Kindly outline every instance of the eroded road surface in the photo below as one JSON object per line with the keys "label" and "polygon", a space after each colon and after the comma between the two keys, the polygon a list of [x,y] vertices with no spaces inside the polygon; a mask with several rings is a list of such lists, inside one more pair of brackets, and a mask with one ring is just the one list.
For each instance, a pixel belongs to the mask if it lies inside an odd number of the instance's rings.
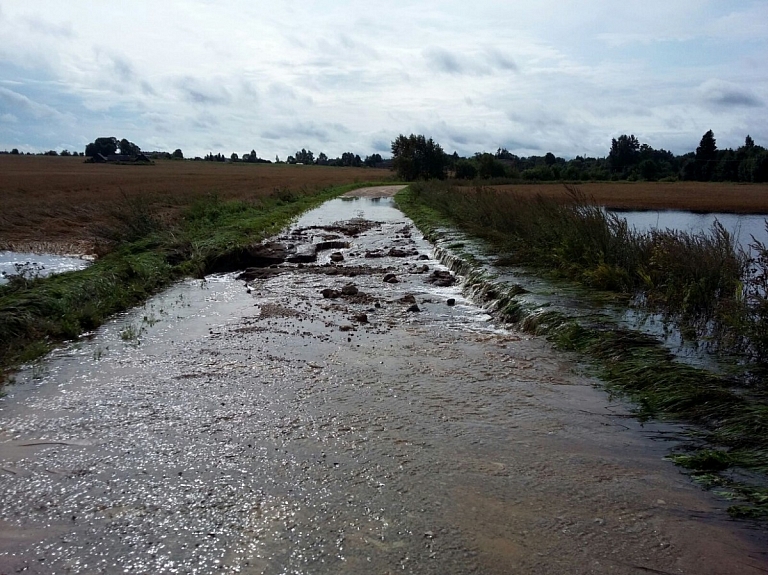
{"label": "eroded road surface", "polygon": [[[762,531],[727,519],[724,503],[696,487],[664,458],[676,428],[640,425],[546,342],[494,326],[482,309],[462,297],[459,284],[431,256],[431,247],[387,198],[337,199],[306,215],[271,248],[273,257],[295,261],[249,270],[246,283],[232,275],[185,282],[68,349],[23,372],[0,404],[0,573],[111,573],[382,574],[393,573],[588,574],[756,574],[768,571]],[[394,190],[365,191],[371,197]]]}

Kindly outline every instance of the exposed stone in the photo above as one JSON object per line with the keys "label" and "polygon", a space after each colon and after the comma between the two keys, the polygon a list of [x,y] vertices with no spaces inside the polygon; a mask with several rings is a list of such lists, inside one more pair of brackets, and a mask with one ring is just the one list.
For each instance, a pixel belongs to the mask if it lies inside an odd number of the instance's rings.
{"label": "exposed stone", "polygon": [[388,253],[389,257],[406,257],[416,255],[418,252],[415,250],[407,250],[395,247],[392,247]]}
{"label": "exposed stone", "polygon": [[406,310],[409,312],[417,313],[418,312],[422,312],[417,304],[413,304]]}
{"label": "exposed stone", "polygon": [[383,281],[386,283],[394,284],[400,282],[394,273],[388,273],[384,276]]}
{"label": "exposed stone", "polygon": [[246,269],[236,277],[237,280],[252,281],[258,279],[268,279],[282,273],[287,270],[282,268],[262,267],[252,267]]}
{"label": "exposed stone", "polygon": [[403,303],[414,304],[416,303],[416,299],[414,295],[410,294],[406,294],[406,295],[402,297],[399,301]]}
{"label": "exposed stone", "polygon": [[247,263],[248,267],[267,267],[274,264],[283,263],[288,256],[288,251],[285,245],[275,242],[266,242],[266,243],[247,246],[246,251]]}
{"label": "exposed stone", "polygon": [[347,284],[342,288],[341,293],[342,295],[351,296],[357,295],[359,292],[358,288],[353,284]]}
{"label": "exposed stone", "polygon": [[449,271],[439,270],[435,270],[430,276],[427,280],[427,282],[435,285],[441,287],[448,287],[454,285],[456,282],[456,278]]}
{"label": "exposed stone", "polygon": [[355,321],[359,323],[368,323],[368,317],[366,313],[360,313],[353,316],[354,321]]}
{"label": "exposed stone", "polygon": [[342,253],[338,252],[335,252],[330,255],[330,260],[333,262],[339,262],[344,261],[344,257]]}
{"label": "exposed stone", "polygon": [[420,256],[419,254],[418,260],[429,260],[430,258],[429,256],[425,254],[421,254]]}
{"label": "exposed stone", "polygon": [[455,306],[456,302],[455,298],[449,298],[447,301],[447,305],[450,306]]}
{"label": "exposed stone", "polygon": [[289,255],[286,261],[293,263],[311,263],[316,261],[317,257],[317,251],[315,245],[310,244],[299,245],[294,254]]}
{"label": "exposed stone", "polygon": [[324,298],[333,299],[339,298],[341,294],[338,290],[328,288],[321,290],[321,294],[322,294]]}
{"label": "exposed stone", "polygon": [[350,244],[348,242],[339,240],[330,240],[328,241],[324,241],[314,244],[316,251],[323,251],[333,249],[344,249],[349,248]]}

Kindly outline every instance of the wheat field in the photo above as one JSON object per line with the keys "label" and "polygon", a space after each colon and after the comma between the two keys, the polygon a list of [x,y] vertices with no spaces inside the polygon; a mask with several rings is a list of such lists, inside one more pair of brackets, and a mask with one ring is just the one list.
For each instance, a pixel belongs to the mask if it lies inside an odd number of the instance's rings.
{"label": "wheat field", "polygon": [[392,179],[392,172],[385,169],[287,165],[158,160],[154,165],[128,165],[86,164],[83,157],[61,157],[0,155],[0,249],[13,249],[19,251],[45,251],[59,253],[89,253],[93,243],[93,229],[104,222],[125,197],[140,197],[169,219],[176,218],[183,208],[202,196],[216,193],[220,198],[251,201],[276,192],[293,191],[312,192],[332,185]]}

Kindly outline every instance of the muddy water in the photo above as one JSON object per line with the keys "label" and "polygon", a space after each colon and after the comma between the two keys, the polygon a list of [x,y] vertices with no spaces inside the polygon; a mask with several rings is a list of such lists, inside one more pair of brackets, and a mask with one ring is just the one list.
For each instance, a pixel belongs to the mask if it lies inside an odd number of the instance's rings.
{"label": "muddy water", "polygon": [[[388,199],[335,200],[302,218],[283,238],[285,242],[347,241],[342,261],[330,264],[331,251],[322,251],[316,264],[286,265],[247,286],[228,275],[186,282],[21,374],[0,405],[0,573],[524,573],[763,573],[767,569],[763,533],[726,520],[725,503],[698,489],[662,458],[679,431],[673,427],[641,426],[544,342],[493,326],[485,312],[462,297],[459,286],[436,287],[426,281],[439,265],[428,257],[432,249]],[[351,284],[359,293],[330,299],[319,292]],[[357,218],[376,223],[322,229],[333,221]],[[405,257],[364,257],[389,253],[392,246],[415,253]],[[385,273],[395,273],[399,283],[382,282]]]}

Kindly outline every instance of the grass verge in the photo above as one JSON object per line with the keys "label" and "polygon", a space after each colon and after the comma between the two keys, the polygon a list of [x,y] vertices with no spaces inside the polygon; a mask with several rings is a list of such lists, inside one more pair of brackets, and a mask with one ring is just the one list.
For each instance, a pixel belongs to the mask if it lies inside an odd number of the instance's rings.
{"label": "grass verge", "polygon": [[[738,379],[717,374],[679,362],[664,346],[650,336],[623,328],[609,321],[578,320],[547,308],[526,303],[519,286],[496,284],[477,268],[470,258],[445,255],[444,262],[466,277],[465,289],[482,299],[492,299],[497,318],[528,332],[546,337],[561,349],[575,352],[587,359],[610,392],[619,394],[631,400],[639,418],[659,418],[695,424],[695,430],[690,441],[670,458],[687,469],[697,481],[738,502],[728,509],[731,516],[747,518],[768,518],[768,490],[762,480],[748,480],[743,477],[745,471],[764,477],[768,470],[768,397],[763,386],[745,386]],[[518,238],[502,236],[497,229],[466,224],[468,212],[446,203],[445,195],[437,202],[432,194],[421,194],[412,187],[395,196],[398,205],[430,239],[440,244],[441,228],[459,227],[473,236],[485,239],[497,250],[501,247],[515,261],[525,260],[530,246],[523,245]],[[492,201],[486,208],[493,207],[493,217],[504,218]],[[543,267],[538,266],[539,273],[552,276]],[[530,211],[523,207],[526,218],[532,219]],[[550,208],[535,206],[531,210]]]}
{"label": "grass verge", "polygon": [[281,189],[266,197],[261,196],[251,200],[223,200],[215,194],[198,198],[186,208],[181,218],[172,223],[163,222],[162,216],[148,208],[153,202],[134,197],[114,206],[112,222],[99,230],[102,242],[110,248],[88,269],[47,277],[18,278],[6,285],[0,286],[0,383],[5,381],[13,369],[42,355],[61,342],[74,339],[100,325],[111,315],[137,305],[184,276],[202,277],[213,270],[222,271],[222,261],[236,266],[236,259],[228,256],[279,231],[301,213],[350,190],[375,184],[355,184],[331,187],[318,191],[293,191]]}

